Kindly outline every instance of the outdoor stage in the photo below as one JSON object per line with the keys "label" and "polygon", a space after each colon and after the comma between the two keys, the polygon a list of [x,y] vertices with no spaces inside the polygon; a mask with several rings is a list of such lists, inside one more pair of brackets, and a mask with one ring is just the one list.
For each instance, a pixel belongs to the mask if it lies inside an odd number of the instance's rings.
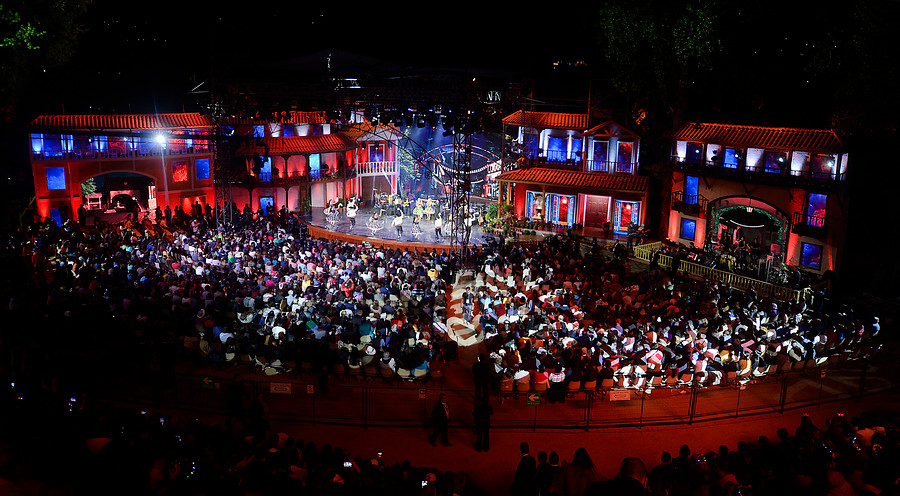
{"label": "outdoor stage", "polygon": [[[322,238],[358,244],[368,243],[377,247],[412,249],[416,251],[441,251],[450,249],[450,234],[445,227],[442,238],[437,239],[433,221],[420,221],[422,233],[419,237],[413,236],[413,225],[412,216],[404,216],[402,227],[403,234],[398,238],[392,223],[394,216],[385,214],[381,217],[384,221],[384,227],[373,233],[367,225],[372,216],[372,209],[362,209],[358,212],[355,226],[351,229],[350,221],[342,211],[333,227],[327,223],[323,208],[314,208],[311,217],[304,219],[313,238]],[[477,224],[473,224],[468,246],[476,246],[486,244],[493,238],[490,234],[485,234]]]}

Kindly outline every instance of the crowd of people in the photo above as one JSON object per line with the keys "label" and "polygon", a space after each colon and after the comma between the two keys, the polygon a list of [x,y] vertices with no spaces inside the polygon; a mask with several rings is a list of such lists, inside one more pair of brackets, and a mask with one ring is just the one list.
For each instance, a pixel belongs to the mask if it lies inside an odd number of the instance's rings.
{"label": "crowd of people", "polygon": [[673,265],[680,268],[681,262],[693,263],[794,289],[805,289],[823,282],[824,278],[807,271],[782,263],[780,256],[773,255],[753,242],[746,244],[742,238],[737,243],[726,246],[709,244],[702,249],[692,246],[686,246],[668,241],[664,241],[657,251],[659,255],[671,256]]}
{"label": "crowd of people", "polygon": [[430,364],[441,363],[445,354],[455,355],[455,343],[448,338],[445,313],[447,284],[455,275],[457,259],[445,251],[418,252],[412,249],[392,250],[310,238],[294,216],[262,216],[227,227],[209,227],[202,215],[200,229],[174,230],[149,222],[87,229],[69,221],[62,228],[50,223],[36,225],[25,235],[13,239],[7,249],[32,264],[34,285],[46,300],[48,312],[77,324],[96,317],[89,309],[112,315],[131,333],[144,335],[148,329],[171,333],[174,340],[219,365],[247,356],[260,366],[282,372],[288,363],[313,362],[317,369],[329,370],[337,363],[353,368],[370,366],[408,374],[428,372]]}
{"label": "crowd of people", "polygon": [[[89,229],[69,221],[61,228],[48,221],[8,240],[7,252],[15,257],[25,257],[48,314],[79,324],[95,317],[94,309],[112,316],[133,335],[166,337],[220,365],[248,356],[262,368],[279,373],[303,361],[326,373],[336,364],[351,368],[367,367],[421,377],[456,354],[456,343],[447,336],[448,285],[453,282],[459,265],[455,254],[383,249],[308,237],[294,214],[261,215],[215,229],[199,207],[193,218],[202,222],[198,229],[171,230],[148,221]],[[832,311],[809,307],[808,302],[781,302],[714,281],[692,279],[650,263],[650,270],[632,272],[627,257],[611,257],[595,242],[589,249],[575,237],[558,236],[536,245],[511,244],[478,248],[471,258],[490,284],[466,291],[462,308],[466,320],[471,322],[475,305],[496,392],[504,381],[525,381],[563,390],[572,382],[593,383],[619,375],[634,384],[653,374],[675,378],[686,372],[716,385],[730,375],[745,377],[796,363],[819,362],[833,355],[863,351],[880,328],[877,318],[864,320],[848,308]]]}
{"label": "crowd of people", "polygon": [[511,496],[564,496],[623,495],[672,496],[706,494],[714,496],[788,495],[883,496],[900,494],[900,435],[895,418],[872,413],[849,419],[841,415],[828,419],[820,430],[806,414],[792,435],[785,427],[777,430],[777,442],[763,435],[755,442],[739,442],[735,450],[723,445],[705,452],[693,452],[688,445],[681,445],[676,456],[664,450],[657,465],[648,466],[637,457],[624,457],[617,476],[611,480],[602,480],[586,448],[577,448],[569,462],[562,460],[556,451],[531,454],[529,444],[521,443],[521,456],[510,491]]}
{"label": "crowd of people", "polygon": [[830,357],[865,353],[875,346],[872,339],[880,330],[878,319],[856,315],[851,308],[811,308],[807,301],[787,302],[759,296],[753,291],[740,291],[722,282],[699,280],[651,264],[650,270],[632,271],[627,257],[608,257],[596,243],[588,250],[575,238],[556,237],[538,245],[506,245],[492,254],[483,267],[487,284],[477,289],[479,322],[493,367],[494,390],[511,381],[545,385],[551,391],[566,390],[572,382],[595,385],[616,376],[618,385],[640,384],[655,375],[675,379],[685,374],[705,384],[719,384],[729,378],[750,378],[797,364],[820,363]]}
{"label": "crowd of people", "polygon": [[[4,276],[3,376],[13,379],[3,406],[26,426],[38,421],[53,427],[44,432],[6,430],[8,457],[0,457],[4,480],[42,484],[109,484],[155,494],[195,493],[199,487],[216,494],[272,493],[305,488],[316,494],[378,488],[405,494],[420,493],[422,480],[443,492],[466,489],[466,477],[402,465],[386,467],[379,458],[353,459],[343,450],[310,445],[270,431],[263,396],[244,408],[238,394],[227,424],[215,426],[142,413],[117,411],[77,395],[88,383],[75,384],[80,369],[58,359],[69,348],[101,353],[109,341],[118,343],[115,357],[138,371],[151,363],[172,367],[177,350],[188,350],[219,366],[247,354],[263,370],[286,371],[288,363],[311,362],[327,388],[327,374],[336,363],[350,367],[373,367],[410,376],[427,372],[457,351],[448,336],[446,306],[459,263],[454,254],[383,249],[308,237],[293,213],[242,216],[235,225],[219,226],[201,211],[177,228],[150,221],[88,227],[69,221],[60,227],[51,222],[37,223],[6,238],[2,253]],[[864,319],[848,308],[810,308],[806,302],[781,302],[714,281],[701,281],[652,265],[649,270],[632,272],[628,258],[611,256],[595,243],[588,247],[576,237],[558,236],[537,244],[492,245],[473,251],[471,259],[487,284],[467,290],[462,300],[463,316],[476,322],[486,350],[473,369],[479,406],[486,392],[512,380],[545,385],[553,392],[617,377],[633,381],[652,376],[679,377],[686,372],[713,385],[728,377],[867,350],[881,329],[877,319]],[[571,462],[554,470],[552,455],[534,465],[543,478],[527,488],[546,494],[599,494],[608,490],[688,495],[703,487],[720,495],[769,494],[758,488],[803,487],[811,491],[824,487],[836,494],[897,490],[885,477],[893,470],[884,463],[896,450],[896,433],[865,420],[850,421],[833,419],[823,432],[803,422],[795,437],[782,436],[779,445],[746,446],[696,457],[688,451],[674,460],[669,476],[648,472],[639,489],[590,480],[590,457],[579,450]],[[55,472],[38,472],[42,459],[92,453]],[[647,472],[635,459],[625,459],[622,478]],[[780,467],[768,462],[781,456],[790,463]],[[447,443],[444,426],[433,437]],[[483,437],[478,446],[487,452],[490,443]]]}

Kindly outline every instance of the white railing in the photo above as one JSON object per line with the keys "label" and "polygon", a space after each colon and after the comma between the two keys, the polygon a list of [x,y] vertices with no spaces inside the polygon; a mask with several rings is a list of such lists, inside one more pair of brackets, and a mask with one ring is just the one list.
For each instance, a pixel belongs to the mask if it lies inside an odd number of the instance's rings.
{"label": "white railing", "polygon": [[356,165],[357,175],[388,175],[397,174],[399,169],[397,161],[379,161],[377,162],[363,162]]}

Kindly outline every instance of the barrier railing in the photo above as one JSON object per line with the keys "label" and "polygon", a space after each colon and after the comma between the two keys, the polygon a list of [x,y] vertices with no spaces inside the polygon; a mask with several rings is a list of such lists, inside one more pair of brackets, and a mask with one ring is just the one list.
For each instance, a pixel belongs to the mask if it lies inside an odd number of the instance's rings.
{"label": "barrier railing", "polygon": [[[777,285],[749,277],[740,275],[684,260],[682,260],[679,269],[682,273],[701,278],[724,282],[736,288],[744,290],[754,289],[761,297],[773,297],[785,301],[798,302],[803,294],[803,291]],[[650,262],[653,252],[661,247],[662,242],[655,242],[634,247],[634,256],[641,260]],[[672,268],[672,257],[661,253],[658,260],[659,267]]]}
{"label": "barrier railing", "polygon": [[[586,429],[611,427],[682,424],[783,412],[893,390],[892,377],[881,367],[869,369],[866,361],[836,358],[822,366],[808,366],[801,370],[774,374],[749,381],[726,380],[723,385],[709,385],[689,380],[670,387],[651,387],[652,379],[648,375],[639,387],[621,387],[619,379],[616,386],[552,391],[507,390],[491,396],[495,412],[491,425],[501,428],[571,428]],[[430,425],[431,410],[440,393],[446,394],[448,402],[458,414],[454,416],[452,427],[469,427],[474,399],[474,390],[444,388],[442,383],[419,383],[391,380],[390,385],[381,383],[386,379],[342,376],[340,384],[332,378],[328,393],[321,392],[315,374],[267,376],[257,372],[236,382],[231,381],[233,371],[226,370],[218,376],[183,374],[172,376],[165,385],[157,379],[137,385],[125,382],[115,390],[108,390],[103,394],[120,402],[152,407],[227,415],[234,409],[233,398],[246,398],[246,403],[260,393],[265,398],[272,419],[315,423],[375,427],[416,427]]]}

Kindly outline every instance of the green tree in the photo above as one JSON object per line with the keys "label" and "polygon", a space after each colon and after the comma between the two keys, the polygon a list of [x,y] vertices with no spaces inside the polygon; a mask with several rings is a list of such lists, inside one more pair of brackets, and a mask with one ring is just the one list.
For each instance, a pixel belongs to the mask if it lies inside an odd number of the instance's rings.
{"label": "green tree", "polygon": [[86,197],[97,192],[97,186],[95,182],[95,178],[91,178],[81,183],[82,196]]}
{"label": "green tree", "polygon": [[672,123],[659,123],[666,128],[684,121],[688,108],[690,91],[698,78],[710,72],[723,45],[719,37],[719,18],[712,1],[635,2],[623,0],[607,0],[601,7],[598,17],[599,48],[609,66],[607,74],[614,88],[633,102],[637,108],[661,109],[672,117]]}
{"label": "green tree", "polygon": [[45,69],[65,63],[74,54],[77,39],[82,31],[80,21],[91,0],[6,0],[0,7],[0,99],[0,111],[4,119],[9,120],[14,112],[17,92],[27,87],[33,75]]}

